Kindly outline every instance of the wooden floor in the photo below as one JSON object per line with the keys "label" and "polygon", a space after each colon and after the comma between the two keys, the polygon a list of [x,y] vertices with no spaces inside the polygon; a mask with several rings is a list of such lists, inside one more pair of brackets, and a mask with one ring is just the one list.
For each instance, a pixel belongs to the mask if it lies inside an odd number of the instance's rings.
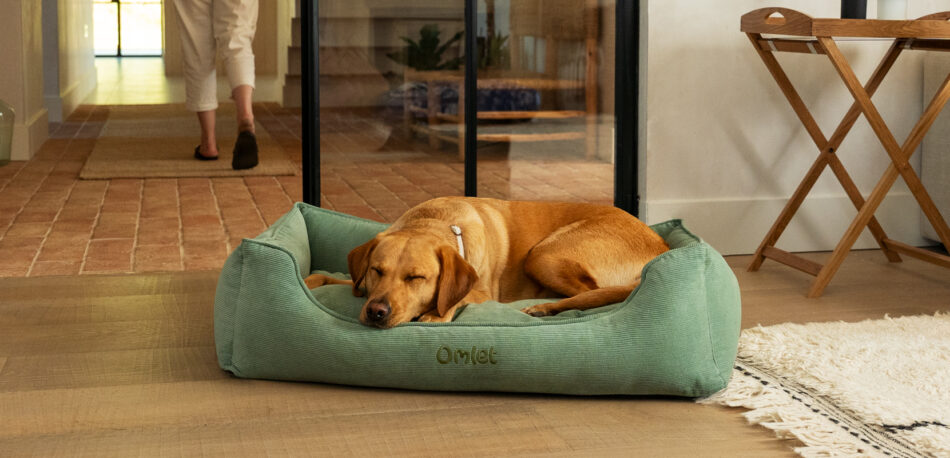
{"label": "wooden floor", "polygon": [[[217,368],[213,346],[212,305],[216,273],[188,273],[0,279],[0,455],[254,455],[269,454],[416,455],[489,455],[544,454],[687,456],[787,456],[795,442],[774,439],[771,432],[745,424],[738,410],[698,405],[686,400],[663,398],[593,398],[498,394],[435,393],[234,379]],[[749,257],[730,257],[743,289],[743,327],[792,321],[855,320],[950,310],[950,271],[912,260],[889,266],[879,252],[853,252],[821,300],[805,299],[809,277],[768,261],[758,274],[743,271]]]}

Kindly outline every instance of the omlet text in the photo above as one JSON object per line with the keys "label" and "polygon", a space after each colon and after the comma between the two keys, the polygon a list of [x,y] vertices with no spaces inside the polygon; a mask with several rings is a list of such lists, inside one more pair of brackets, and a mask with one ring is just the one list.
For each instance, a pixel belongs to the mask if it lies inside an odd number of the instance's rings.
{"label": "omlet text", "polygon": [[469,364],[473,365],[484,364],[497,364],[495,351],[493,346],[486,349],[480,349],[475,346],[471,347],[471,350],[453,349],[446,346],[442,346],[438,348],[436,355],[437,361],[441,364]]}

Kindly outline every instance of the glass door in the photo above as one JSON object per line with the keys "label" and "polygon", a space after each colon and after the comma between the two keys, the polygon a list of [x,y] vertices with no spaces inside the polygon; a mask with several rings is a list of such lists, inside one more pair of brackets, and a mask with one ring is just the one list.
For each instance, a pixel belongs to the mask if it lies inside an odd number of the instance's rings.
{"label": "glass door", "polygon": [[464,0],[395,2],[376,0],[321,0],[318,6],[319,86],[319,135],[322,206],[340,211],[383,221],[392,221],[412,206],[434,197],[463,194],[463,168],[459,130],[463,117],[458,108],[458,95],[463,73]]}
{"label": "glass door", "polygon": [[346,212],[390,222],[414,204],[433,197],[464,194],[518,200],[551,200],[615,204],[636,215],[637,50],[639,2],[631,0],[415,0],[396,4],[387,0],[322,0],[302,5],[303,35],[303,52],[304,200]]}
{"label": "glass door", "polygon": [[555,200],[611,204],[614,199],[614,124],[613,109],[615,0],[479,0],[478,5],[477,46],[478,68],[477,95],[465,98],[465,103],[477,103],[478,196],[517,200]]}

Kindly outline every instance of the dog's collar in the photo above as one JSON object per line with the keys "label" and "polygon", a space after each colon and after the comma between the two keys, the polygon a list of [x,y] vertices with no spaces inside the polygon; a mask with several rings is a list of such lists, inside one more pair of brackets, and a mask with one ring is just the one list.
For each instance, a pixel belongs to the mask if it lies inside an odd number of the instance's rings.
{"label": "dog's collar", "polygon": [[450,228],[453,233],[456,237],[459,252],[462,258],[465,259],[464,243],[462,237],[462,231],[460,227],[456,225],[451,225]]}

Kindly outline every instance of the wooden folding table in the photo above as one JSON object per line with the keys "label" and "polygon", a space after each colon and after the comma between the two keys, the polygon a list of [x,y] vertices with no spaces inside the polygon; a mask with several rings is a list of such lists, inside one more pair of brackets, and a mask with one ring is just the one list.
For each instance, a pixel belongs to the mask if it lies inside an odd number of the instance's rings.
{"label": "wooden folding table", "polygon": [[[911,20],[820,19],[787,8],[761,8],[742,15],[740,31],[745,32],[819,150],[819,155],[758,248],[748,270],[757,271],[766,257],[817,277],[808,292],[809,297],[819,297],[840,266],[864,228],[868,228],[889,261],[901,262],[901,254],[950,268],[950,257],[893,240],[887,236],[874,214],[898,176],[903,178],[945,247],[950,248],[950,229],[908,161],[950,97],[950,74],[942,84],[903,144],[899,144],[870,99],[903,50],[950,51],[950,12],[938,13]],[[775,247],[777,241],[826,166],[830,168],[859,212],[837,245],[828,261],[822,265]],[[826,138],[775,57],[776,52],[808,53],[827,56],[855,100],[853,104],[830,138]],[[864,115],[892,162],[866,200],[835,153],[860,114]],[[835,37],[894,38],[893,43],[866,84],[862,86],[835,42]]]}

